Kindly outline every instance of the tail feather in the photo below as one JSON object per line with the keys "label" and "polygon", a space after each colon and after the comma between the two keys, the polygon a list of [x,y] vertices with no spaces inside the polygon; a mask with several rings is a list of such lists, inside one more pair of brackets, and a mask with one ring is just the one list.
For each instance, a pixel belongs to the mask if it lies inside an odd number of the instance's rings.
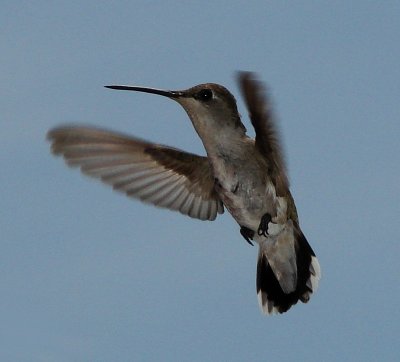
{"label": "tail feather", "polygon": [[293,292],[286,294],[280,285],[268,261],[266,254],[260,250],[257,266],[257,278],[256,282],[258,299],[262,311],[266,314],[284,313],[299,300],[304,303],[308,302],[312,293],[316,291],[321,274],[319,264],[314,252],[308,243],[303,233],[299,230],[298,234],[295,239],[295,246],[297,270],[297,284],[296,288]]}

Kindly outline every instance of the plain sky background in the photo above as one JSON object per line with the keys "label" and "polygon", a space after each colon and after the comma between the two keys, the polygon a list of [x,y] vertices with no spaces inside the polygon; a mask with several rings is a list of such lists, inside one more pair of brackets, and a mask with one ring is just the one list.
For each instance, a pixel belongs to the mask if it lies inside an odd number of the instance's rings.
{"label": "plain sky background", "polygon": [[[351,361],[394,361],[400,357],[399,264],[400,204],[400,1],[223,1],[213,2],[187,1],[2,1],[0,16],[0,144],[1,150],[0,361]],[[203,147],[185,113],[175,102],[153,95],[103,89],[104,84],[133,84],[179,90],[204,82],[222,83],[236,96],[245,125],[253,135],[234,77],[235,70],[255,70],[269,87],[284,140],[292,191],[296,201],[302,228],[319,258],[323,275],[319,289],[308,304],[298,304],[285,314],[267,318],[260,313],[255,292],[256,247],[250,247],[239,234],[239,228],[227,212],[214,222],[202,222],[131,200],[65,166],[62,160],[51,155],[44,135],[50,128],[68,122],[96,125],[203,154]]]}

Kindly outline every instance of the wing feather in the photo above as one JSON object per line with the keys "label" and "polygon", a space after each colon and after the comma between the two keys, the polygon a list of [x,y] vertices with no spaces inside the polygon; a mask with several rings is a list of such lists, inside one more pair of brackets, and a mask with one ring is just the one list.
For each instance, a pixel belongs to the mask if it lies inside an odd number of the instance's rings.
{"label": "wing feather", "polygon": [[218,213],[223,213],[223,205],[214,188],[214,180],[207,158],[165,146],[150,143],[139,139],[108,131],[90,127],[67,126],[54,129],[48,133],[48,138],[52,144],[52,152],[57,155],[62,155],[70,166],[79,167],[84,174],[99,179],[112,186],[116,190],[148,203],[180,212],[191,217],[203,220],[214,220]]}
{"label": "wing feather", "polygon": [[266,96],[266,92],[261,82],[257,80],[254,74],[250,72],[239,72],[238,77],[239,85],[247,107],[251,121],[256,133],[255,144],[266,160],[270,168],[270,175],[276,185],[277,195],[281,196],[286,194],[289,188],[289,184],[278,129],[273,116],[271,102]]}

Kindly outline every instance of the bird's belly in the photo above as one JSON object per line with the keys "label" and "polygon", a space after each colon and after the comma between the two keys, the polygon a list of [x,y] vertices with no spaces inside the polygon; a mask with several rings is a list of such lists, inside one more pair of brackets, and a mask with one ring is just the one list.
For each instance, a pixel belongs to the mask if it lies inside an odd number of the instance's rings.
{"label": "bird's belly", "polygon": [[220,198],[224,205],[240,226],[246,227],[252,230],[257,230],[259,226],[261,218],[265,213],[269,213],[272,217],[276,216],[276,193],[274,185],[266,177],[265,170],[256,162],[251,158],[247,157],[245,162],[235,162],[231,160],[228,162],[217,159],[213,159],[213,168],[215,180],[215,188]]}
{"label": "bird's belly", "polygon": [[265,204],[266,198],[264,194],[253,189],[244,190],[239,186],[235,185],[232,190],[222,187],[219,188],[219,195],[224,205],[239,225],[247,227],[255,231],[258,228],[261,218],[265,212],[266,205]]}

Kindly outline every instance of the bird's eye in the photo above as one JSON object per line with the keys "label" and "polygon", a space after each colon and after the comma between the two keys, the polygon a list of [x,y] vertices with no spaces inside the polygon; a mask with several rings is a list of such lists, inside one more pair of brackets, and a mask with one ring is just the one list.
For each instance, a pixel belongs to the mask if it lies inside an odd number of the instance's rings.
{"label": "bird's eye", "polygon": [[203,89],[197,93],[197,98],[202,101],[207,101],[213,98],[213,94],[211,90],[209,89]]}

